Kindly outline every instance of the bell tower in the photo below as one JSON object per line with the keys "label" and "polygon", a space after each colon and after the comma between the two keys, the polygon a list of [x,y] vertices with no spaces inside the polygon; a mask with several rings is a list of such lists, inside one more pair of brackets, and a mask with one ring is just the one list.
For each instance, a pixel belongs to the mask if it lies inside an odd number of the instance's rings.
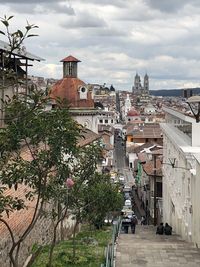
{"label": "bell tower", "polygon": [[63,78],[69,77],[76,78],[77,78],[78,67],[77,69],[78,62],[82,62],[71,55],[61,60],[60,62],[63,62]]}
{"label": "bell tower", "polygon": [[149,78],[147,74],[147,72],[144,77],[144,92],[147,94],[149,94]]}

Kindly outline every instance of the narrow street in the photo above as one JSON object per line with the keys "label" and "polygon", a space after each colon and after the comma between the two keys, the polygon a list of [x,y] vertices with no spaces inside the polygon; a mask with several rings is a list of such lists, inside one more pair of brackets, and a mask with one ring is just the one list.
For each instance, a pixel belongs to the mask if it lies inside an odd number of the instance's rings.
{"label": "narrow street", "polygon": [[132,173],[128,167],[128,164],[126,160],[125,153],[125,144],[122,138],[116,138],[115,141],[115,148],[114,152],[115,164],[115,168],[118,173],[123,174],[125,178],[126,184],[128,184],[132,186],[135,182],[134,178]]}
{"label": "narrow street", "polygon": [[[129,168],[128,163],[126,159],[125,150],[125,144],[123,140],[116,135],[115,142],[114,156],[115,160],[115,169],[118,173],[123,175],[125,179],[125,185],[132,187],[134,184],[135,186],[135,180],[132,172]],[[144,211],[140,209],[140,204],[139,200],[136,195],[134,190],[133,189],[132,194],[133,194],[134,204],[132,202],[134,212],[140,220],[141,216],[144,216]]]}

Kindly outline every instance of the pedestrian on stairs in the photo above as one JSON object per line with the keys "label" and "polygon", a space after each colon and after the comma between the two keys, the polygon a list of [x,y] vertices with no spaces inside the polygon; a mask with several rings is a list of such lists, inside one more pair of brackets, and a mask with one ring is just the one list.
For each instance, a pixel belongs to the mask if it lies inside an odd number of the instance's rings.
{"label": "pedestrian on stairs", "polygon": [[172,235],[172,227],[167,223],[166,222],[164,229],[165,236],[166,235]]}
{"label": "pedestrian on stairs", "polygon": [[134,213],[131,219],[131,230],[134,235],[135,233],[135,229],[138,222],[138,221],[137,217]]}
{"label": "pedestrian on stairs", "polygon": [[142,216],[141,219],[141,225],[145,225],[146,220],[144,216]]}
{"label": "pedestrian on stairs", "polygon": [[164,228],[163,223],[159,223],[161,224],[157,227],[156,234],[163,235],[164,231]]}

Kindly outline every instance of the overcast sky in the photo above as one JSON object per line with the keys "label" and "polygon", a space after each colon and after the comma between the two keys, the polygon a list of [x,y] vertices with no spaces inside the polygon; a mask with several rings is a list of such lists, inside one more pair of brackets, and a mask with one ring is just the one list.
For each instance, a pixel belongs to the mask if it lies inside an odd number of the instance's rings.
{"label": "overcast sky", "polygon": [[[131,90],[136,72],[143,78],[146,72],[150,78],[150,89],[179,88],[196,87],[200,85],[200,0],[72,0],[68,1],[52,0],[0,0],[0,16],[7,15],[15,15],[11,22],[15,29],[22,29],[26,24],[26,20],[39,26],[34,32],[40,35],[24,42],[27,50],[45,59],[44,62],[34,64],[29,74],[55,78],[62,78],[62,65],[59,61],[70,54],[82,61],[79,65],[79,78],[88,83],[106,83],[109,87],[112,83],[117,90]],[[0,24],[0,30],[5,29]]]}

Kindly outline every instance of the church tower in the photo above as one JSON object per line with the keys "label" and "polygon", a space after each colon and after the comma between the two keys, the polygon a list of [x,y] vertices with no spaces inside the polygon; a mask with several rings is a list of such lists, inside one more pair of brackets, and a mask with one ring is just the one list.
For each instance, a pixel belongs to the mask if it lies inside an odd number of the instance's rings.
{"label": "church tower", "polygon": [[149,78],[147,74],[145,74],[144,79],[144,86],[143,90],[144,88],[144,93],[147,94],[149,94]]}
{"label": "church tower", "polygon": [[71,55],[61,60],[60,62],[63,62],[63,78],[69,77],[73,78],[77,78],[77,68],[78,62],[82,62]]}
{"label": "church tower", "polygon": [[134,80],[134,84],[133,93],[137,94],[140,93],[141,87],[141,81],[140,76],[136,73],[135,79]]}

